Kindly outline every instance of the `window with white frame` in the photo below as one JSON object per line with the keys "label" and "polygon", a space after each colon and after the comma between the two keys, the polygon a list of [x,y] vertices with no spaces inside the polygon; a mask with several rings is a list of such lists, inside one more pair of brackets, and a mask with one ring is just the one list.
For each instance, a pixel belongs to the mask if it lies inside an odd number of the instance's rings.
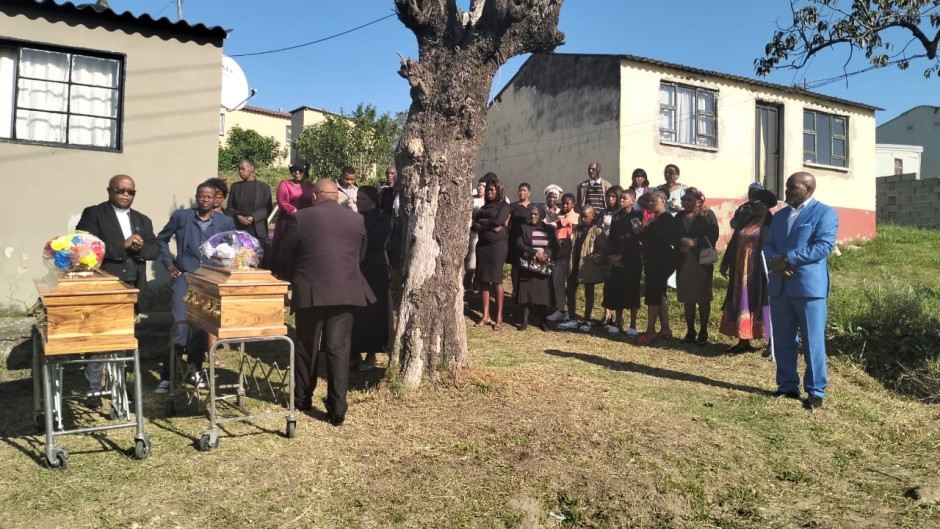
{"label": "window with white frame", "polygon": [[291,145],[292,137],[292,129],[291,125],[286,125],[285,128],[285,143],[288,147],[289,146]]}
{"label": "window with white frame", "polygon": [[109,149],[118,149],[120,140],[120,114],[123,70],[123,59],[59,50],[44,49],[0,43],[0,138],[24,142],[48,143]]}
{"label": "window with white frame", "polygon": [[710,90],[661,81],[660,88],[660,140],[691,145],[717,148],[717,92]]}
{"label": "window with white frame", "polygon": [[224,113],[220,113],[219,122],[219,133],[218,131],[219,136],[224,136],[225,134],[225,115]]}
{"label": "window with white frame", "polygon": [[847,167],[847,152],[848,148],[847,129],[847,118],[811,110],[804,110],[804,162],[821,164],[839,167]]}

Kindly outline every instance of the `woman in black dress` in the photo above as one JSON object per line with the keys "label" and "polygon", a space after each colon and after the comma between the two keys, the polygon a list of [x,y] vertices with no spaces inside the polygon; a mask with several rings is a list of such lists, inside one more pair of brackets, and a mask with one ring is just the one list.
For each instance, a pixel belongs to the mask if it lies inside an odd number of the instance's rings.
{"label": "woman in black dress", "polygon": [[529,216],[528,209],[530,205],[531,188],[530,184],[523,182],[517,188],[518,201],[510,204],[509,214],[508,235],[508,241],[509,249],[506,259],[506,263],[510,265],[511,283],[514,295],[518,286],[519,264],[519,254],[517,250],[517,244],[521,235],[521,228],[529,222]]}
{"label": "woman in black dress", "polygon": [[[672,333],[669,324],[668,310],[661,310],[666,306],[666,292],[668,279],[675,269],[673,245],[676,233],[674,217],[667,212],[666,204],[668,195],[662,190],[658,189],[651,193],[649,204],[650,211],[655,215],[641,231],[635,228],[642,243],[642,253],[646,280],[645,291],[645,303],[648,309],[648,323],[646,333],[638,336],[637,343],[643,345],[665,338],[672,338]],[[660,333],[654,332],[657,317],[660,321]]]}
{"label": "woman in black dress", "polygon": [[[476,272],[477,278],[480,283],[483,312],[482,319],[473,326],[477,327],[492,324],[494,330],[500,330],[502,326],[503,296],[503,268],[508,252],[508,241],[506,225],[510,208],[505,199],[503,187],[499,179],[494,177],[487,184],[484,196],[484,204],[477,213],[473,226],[478,235],[476,251],[477,265]],[[490,317],[490,297],[491,291],[496,300],[497,311],[495,324]]]}
{"label": "woman in black dress", "polygon": [[[547,309],[554,304],[553,285],[551,275],[546,275],[520,267],[515,298],[516,303],[522,306],[522,322],[518,325],[519,330],[526,330],[531,308],[539,318],[539,327],[544,331],[548,331],[547,316]],[[520,235],[516,243],[516,250],[519,256],[536,263],[548,263],[558,254],[559,246],[554,226],[543,222],[541,209],[533,204],[529,204],[529,222],[520,227]]]}
{"label": "woman in black dress", "polygon": [[[699,255],[704,248],[715,248],[719,234],[719,226],[715,214],[705,206],[705,197],[702,191],[695,187],[688,187],[682,198],[682,212],[676,218],[677,239],[676,252],[677,277],[676,288],[678,301],[684,304],[687,332],[682,342],[695,343],[700,346],[707,344],[708,340],[707,330],[713,293],[714,264],[703,265],[699,264]],[[696,305],[698,306],[699,326],[698,335],[695,330]]]}
{"label": "woman in black dress", "polygon": [[389,262],[386,251],[386,246],[392,231],[392,218],[384,214],[378,206],[379,202],[378,192],[372,186],[364,186],[359,188],[356,202],[358,211],[363,217],[367,239],[366,253],[359,266],[362,274],[377,298],[376,302],[364,307],[358,307],[354,314],[351,351],[355,362],[360,359],[359,353],[366,352],[366,360],[358,365],[360,371],[372,369],[376,363],[376,353],[384,351],[389,339],[391,326]]}
{"label": "woman in black dress", "polygon": [[[608,252],[610,267],[610,276],[604,284],[604,307],[614,312],[615,324],[608,329],[611,334],[623,331],[630,337],[634,337],[638,334],[636,328],[637,313],[640,306],[640,286],[642,270],[642,261],[638,236],[633,231],[634,224],[642,225],[642,213],[634,211],[635,195],[634,189],[628,188],[621,193],[619,200],[619,209],[612,218],[608,238]],[[630,323],[629,328],[624,329],[623,309],[630,309]]]}

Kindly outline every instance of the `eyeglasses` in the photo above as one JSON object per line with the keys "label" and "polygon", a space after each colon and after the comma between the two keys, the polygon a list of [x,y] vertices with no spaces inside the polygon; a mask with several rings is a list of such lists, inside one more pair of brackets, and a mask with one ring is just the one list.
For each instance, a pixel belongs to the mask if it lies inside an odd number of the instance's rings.
{"label": "eyeglasses", "polygon": [[124,195],[135,196],[137,192],[135,189],[124,189],[126,188],[118,189],[110,189],[109,187],[110,192],[117,195]]}

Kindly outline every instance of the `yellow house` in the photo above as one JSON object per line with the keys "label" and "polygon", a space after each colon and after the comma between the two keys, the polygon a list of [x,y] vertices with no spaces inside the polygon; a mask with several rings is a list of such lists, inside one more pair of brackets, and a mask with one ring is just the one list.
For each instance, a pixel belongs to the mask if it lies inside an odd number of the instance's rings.
{"label": "yellow house", "polygon": [[40,256],[45,241],[74,227],[84,207],[107,200],[106,183],[115,174],[129,174],[136,180],[137,192],[134,208],[149,216],[158,231],[175,209],[189,207],[197,184],[217,174],[218,121],[221,84],[222,43],[226,36],[224,29],[110,11],[106,3],[81,6],[49,0],[5,0],[0,3],[0,170],[10,194],[0,210],[0,307],[24,308],[37,298],[32,281],[47,273]]}
{"label": "yellow house", "polygon": [[[343,118],[345,116],[314,107],[303,106],[295,109],[290,112],[291,118],[292,141],[298,138],[303,131],[305,127],[314,126],[326,121],[327,116],[330,116]],[[291,144],[290,161],[297,161],[298,154]]]}
{"label": "yellow house", "polygon": [[540,200],[542,188],[554,182],[570,193],[586,177],[589,162],[600,161],[604,179],[628,187],[633,169],[644,168],[654,186],[662,184],[665,164],[677,164],[681,172],[680,183],[701,188],[725,229],[736,206],[744,201],[749,184],[759,182],[782,198],[786,176],[798,171],[809,171],[817,177],[816,198],[837,208],[840,216],[840,239],[875,236],[875,107],[748,78],[627,55],[533,54],[489,105],[487,133],[477,161],[477,173],[495,172],[506,185],[507,193],[514,198],[516,186],[523,181],[532,184],[534,200]]}
{"label": "yellow house", "polygon": [[224,146],[228,140],[230,131],[236,126],[246,130],[253,130],[265,137],[272,137],[279,143],[281,155],[271,164],[276,167],[287,167],[292,137],[292,117],[290,113],[277,110],[272,110],[245,105],[241,110],[229,111],[222,106],[219,117],[219,147]]}

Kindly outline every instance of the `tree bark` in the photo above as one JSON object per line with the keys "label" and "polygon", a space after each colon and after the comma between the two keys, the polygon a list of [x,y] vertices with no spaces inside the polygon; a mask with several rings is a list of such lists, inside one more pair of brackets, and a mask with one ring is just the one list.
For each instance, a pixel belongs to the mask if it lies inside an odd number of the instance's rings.
{"label": "tree bark", "polygon": [[402,285],[398,301],[399,316],[390,357],[389,375],[411,389],[420,385],[426,372],[433,382],[456,381],[470,366],[463,312],[463,264],[467,249],[471,216],[471,191],[475,161],[486,130],[487,102],[495,72],[509,57],[526,52],[548,52],[563,42],[563,35],[556,30],[562,0],[472,0],[469,14],[457,9],[454,0],[395,0],[399,19],[415,33],[419,47],[419,61],[402,57],[400,73],[411,86],[412,103],[396,156],[400,202],[398,224],[402,232]]}

